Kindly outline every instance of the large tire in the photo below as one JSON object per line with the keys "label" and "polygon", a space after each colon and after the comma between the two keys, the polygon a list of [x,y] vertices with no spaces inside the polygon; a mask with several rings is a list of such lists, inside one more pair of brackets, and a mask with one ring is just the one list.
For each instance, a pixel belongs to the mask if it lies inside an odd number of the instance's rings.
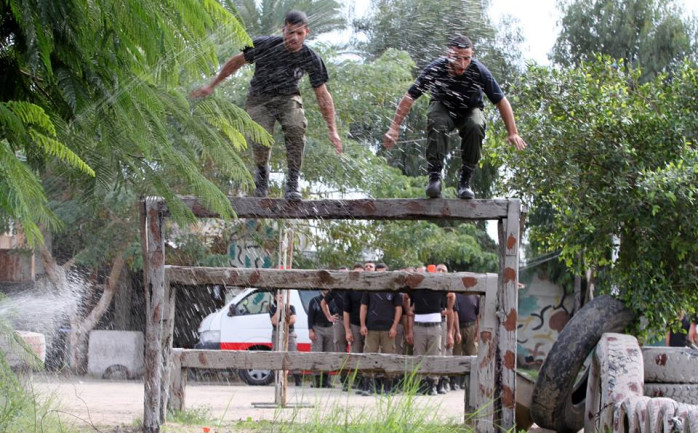
{"label": "large tire", "polygon": [[593,350],[603,334],[607,332],[621,332],[633,320],[633,314],[623,303],[607,295],[603,295],[594,299],[578,311],[565,326],[547,356],[540,370],[532,395],[531,416],[537,425],[562,433],[574,433],[583,428],[587,378],[586,373],[580,376],[579,372],[587,357]]}

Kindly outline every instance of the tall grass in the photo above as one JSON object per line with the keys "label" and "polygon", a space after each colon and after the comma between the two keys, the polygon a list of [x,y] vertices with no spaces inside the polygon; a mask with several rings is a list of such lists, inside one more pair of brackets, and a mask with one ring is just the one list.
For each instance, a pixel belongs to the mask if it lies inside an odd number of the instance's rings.
{"label": "tall grass", "polygon": [[443,433],[450,432],[468,433],[474,430],[464,423],[461,416],[454,417],[451,413],[447,418],[437,400],[419,396],[417,391],[419,383],[418,375],[412,373],[407,378],[399,393],[374,397],[375,405],[365,408],[350,407],[347,403],[350,394],[344,393],[329,396],[324,393],[320,395],[308,393],[304,398],[312,397],[310,403],[312,408],[299,409],[295,408],[277,409],[273,421],[256,421],[250,420],[238,422],[232,425],[226,426],[221,416],[216,426],[212,426],[214,431],[254,431],[268,433]]}
{"label": "tall grass", "polygon": [[68,433],[73,431],[70,426],[61,422],[58,416],[57,402],[52,397],[38,396],[33,390],[28,375],[14,372],[7,359],[5,350],[22,354],[28,366],[22,367],[28,373],[33,369],[39,368],[40,363],[34,354],[14,331],[6,325],[0,323],[0,337],[3,343],[0,347],[0,433]]}

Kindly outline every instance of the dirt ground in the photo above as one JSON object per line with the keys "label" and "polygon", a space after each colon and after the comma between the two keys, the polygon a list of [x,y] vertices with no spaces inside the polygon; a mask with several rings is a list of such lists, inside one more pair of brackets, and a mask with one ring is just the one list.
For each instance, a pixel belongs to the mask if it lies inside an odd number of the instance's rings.
{"label": "dirt ground", "polygon": [[[192,412],[205,413],[208,418],[226,425],[239,421],[280,420],[315,421],[318,415],[347,411],[353,415],[384,410],[388,401],[385,397],[356,395],[354,391],[344,392],[338,387],[330,389],[314,389],[307,383],[301,387],[289,386],[287,402],[290,407],[283,409],[274,406],[275,386],[249,386],[239,382],[227,383],[203,383],[189,381],[186,390],[186,408]],[[42,375],[32,378],[33,390],[43,396],[52,396],[59,403],[61,420],[75,425],[94,426],[111,431],[127,431],[113,428],[117,426],[134,426],[143,419],[144,386],[142,381],[110,381],[79,377],[69,377]],[[464,416],[465,394],[462,390],[436,396],[414,396],[417,407],[438,410],[443,421],[462,422]],[[254,407],[256,403],[269,404],[268,408]],[[407,396],[401,394],[394,398],[393,402]],[[172,431],[186,431],[175,427]],[[188,431],[202,431],[198,429]]]}

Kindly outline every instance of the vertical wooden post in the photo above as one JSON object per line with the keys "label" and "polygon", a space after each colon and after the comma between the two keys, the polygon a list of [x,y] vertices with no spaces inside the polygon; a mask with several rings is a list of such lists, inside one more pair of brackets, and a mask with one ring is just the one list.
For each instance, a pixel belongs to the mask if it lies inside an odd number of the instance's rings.
{"label": "vertical wooden post", "polygon": [[169,386],[169,392],[167,406],[170,411],[183,411],[185,408],[185,394],[187,378],[187,368],[181,368],[181,353],[171,355],[171,368]]}
{"label": "vertical wooden post", "polygon": [[485,296],[480,308],[484,310],[484,320],[480,322],[479,329],[478,355],[474,371],[476,375],[476,380],[470,382],[475,389],[471,394],[471,412],[476,412],[476,423],[475,430],[479,433],[494,432],[496,425],[496,409],[495,400],[498,396],[496,388],[496,370],[497,328],[498,322],[496,309],[497,305],[498,279],[494,274],[488,274]]}
{"label": "vertical wooden post", "polygon": [[497,297],[498,325],[498,372],[495,383],[499,397],[498,404],[501,408],[499,424],[503,430],[508,430],[515,426],[516,356],[518,313],[518,283],[521,205],[519,200],[509,199],[507,218],[500,222],[499,241],[502,262],[500,268],[499,285]]}
{"label": "vertical wooden post", "polygon": [[141,237],[144,254],[144,283],[146,314],[145,366],[144,389],[144,406],[143,429],[144,433],[159,433],[161,424],[160,415],[162,372],[162,318],[164,306],[164,287],[165,283],[164,260],[164,246],[163,227],[164,223],[163,208],[164,202],[158,198],[146,198],[143,202],[141,217]]}
{"label": "vertical wooden post", "polygon": [[164,284],[164,298],[162,328],[162,358],[163,374],[161,383],[160,408],[160,422],[165,424],[167,412],[169,408],[168,400],[170,397],[170,381],[171,375],[179,375],[181,371],[173,370],[172,355],[174,327],[176,300],[176,288],[171,286],[168,279]]}

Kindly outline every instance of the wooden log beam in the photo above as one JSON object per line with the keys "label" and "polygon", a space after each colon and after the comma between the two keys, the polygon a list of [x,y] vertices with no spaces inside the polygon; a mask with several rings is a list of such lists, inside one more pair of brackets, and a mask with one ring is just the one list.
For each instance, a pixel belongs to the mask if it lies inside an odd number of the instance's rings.
{"label": "wooden log beam", "polygon": [[352,371],[356,370],[374,372],[400,373],[418,371],[422,373],[445,375],[459,375],[471,371],[471,356],[413,356],[367,353],[360,354],[300,352],[248,351],[228,351],[181,349],[173,349],[173,357],[178,357],[181,368],[234,369],[305,370],[316,371]]}
{"label": "wooden log beam", "polygon": [[[321,219],[410,220],[482,220],[507,218],[508,200],[459,200],[437,199],[368,199],[346,200],[325,200],[292,202],[284,199],[245,197],[230,197],[231,205],[238,218],[308,219]],[[196,197],[182,195],[181,199],[197,217],[208,218],[219,217],[217,213],[209,211]]]}
{"label": "wooden log beam", "polygon": [[366,272],[344,271],[310,270],[295,269],[289,270],[242,268],[221,268],[166,266],[165,272],[171,285],[193,285],[215,284],[233,287],[253,287],[265,289],[318,289],[380,291],[397,291],[427,289],[439,291],[485,293],[488,282],[497,280],[497,274],[455,273],[421,273],[396,271],[390,272]]}

